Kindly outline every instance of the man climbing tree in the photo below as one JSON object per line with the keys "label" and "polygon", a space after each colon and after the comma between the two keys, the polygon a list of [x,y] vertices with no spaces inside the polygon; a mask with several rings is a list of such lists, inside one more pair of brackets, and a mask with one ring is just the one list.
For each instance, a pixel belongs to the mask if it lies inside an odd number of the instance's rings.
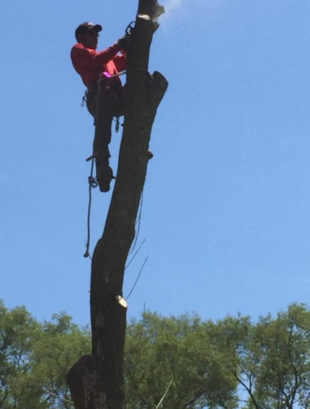
{"label": "man climbing tree", "polygon": [[96,159],[97,180],[101,191],[106,192],[110,190],[110,183],[114,173],[109,165],[110,152],[108,146],[111,141],[111,128],[113,117],[122,115],[124,102],[123,99],[123,91],[119,73],[125,70],[126,66],[126,55],[125,51],[128,38],[125,36],[117,41],[114,45],[102,51],[97,52],[99,32],[103,31],[101,25],[95,25],[90,22],[86,22],[78,26],[75,32],[77,43],[73,47],[71,51],[71,58],[74,68],[80,75],[87,88],[86,95],[86,101],[88,110],[94,118],[95,134],[93,150],[93,154]]}
{"label": "man climbing tree", "polygon": [[76,409],[123,409],[125,405],[124,362],[124,349],[126,325],[126,306],[122,297],[123,280],[126,262],[135,234],[135,224],[146,175],[150,136],[157,109],[166,91],[168,84],[163,75],[156,71],[151,75],[148,70],[150,47],[154,33],[158,27],[157,19],[165,10],[154,0],[139,0],[138,12],[134,28],[130,36],[130,43],[126,44],[127,64],[124,127],[121,144],[116,180],[103,234],[97,244],[92,258],[90,299],[91,311],[92,354],[81,357],[68,373],[67,378],[73,401]]}

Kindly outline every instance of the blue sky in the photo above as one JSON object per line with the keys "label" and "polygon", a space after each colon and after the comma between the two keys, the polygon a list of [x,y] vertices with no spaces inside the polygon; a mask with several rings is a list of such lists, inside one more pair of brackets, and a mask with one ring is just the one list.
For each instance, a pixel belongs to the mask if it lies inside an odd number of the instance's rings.
{"label": "blue sky", "polygon": [[[169,88],[159,108],[151,139],[151,148],[155,155],[149,166],[145,189],[138,245],[146,241],[126,273],[124,296],[130,292],[145,258],[149,257],[139,281],[129,300],[128,317],[138,317],[146,302],[146,308],[165,315],[196,311],[204,318],[216,319],[239,312],[256,318],[269,312],[274,314],[292,302],[308,302],[310,279],[310,179],[310,63],[309,54],[310,32],[310,5],[308,0],[190,0],[181,2],[165,0],[161,3],[169,10],[160,20],[161,26],[154,36],[149,71],[159,70],[168,78]],[[70,50],[74,43],[74,30],[81,22],[92,21],[103,25],[99,49],[109,46],[122,36],[128,23],[135,18],[137,0],[122,0],[108,4],[98,0],[27,0],[0,0],[0,21],[3,32],[0,86],[1,91],[2,147],[0,154],[1,223],[0,296],[8,307],[24,304],[38,320],[49,319],[52,313],[64,310],[79,324],[89,323],[89,300],[90,260],[82,258],[85,251],[89,164],[84,161],[91,154],[93,134],[92,118],[80,104],[85,88],[70,64]],[[92,249],[102,232],[111,194],[103,194],[96,190],[93,194],[92,221]],[[121,134],[114,134],[111,146],[112,164],[115,170]]]}

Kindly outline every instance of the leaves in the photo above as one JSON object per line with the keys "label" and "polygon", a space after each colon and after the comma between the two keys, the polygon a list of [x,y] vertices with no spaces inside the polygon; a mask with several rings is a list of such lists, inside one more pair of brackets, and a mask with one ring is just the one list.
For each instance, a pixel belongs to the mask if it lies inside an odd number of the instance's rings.
{"label": "leaves", "polygon": [[90,338],[88,329],[80,330],[77,325],[73,324],[70,317],[63,313],[52,317],[52,321],[40,324],[28,313],[24,307],[19,307],[9,311],[0,302],[0,409],[23,408],[39,409],[58,408],[68,408],[73,406],[64,402],[71,399],[65,381],[65,376],[69,369],[81,354],[89,353],[90,347]]}
{"label": "leaves", "polygon": [[220,362],[218,355],[214,355],[207,340],[207,335],[205,326],[197,316],[190,317],[186,315],[179,318],[172,317],[164,318],[154,314],[146,313],[143,317],[143,321],[139,323],[133,321],[128,328],[127,335],[125,368],[126,372],[128,395],[130,397],[129,408],[156,407],[172,379],[172,382],[162,407],[188,408],[221,407],[216,404],[221,401],[229,407],[234,408],[234,399],[235,383],[231,377],[227,376]]}
{"label": "leaves", "polygon": [[[304,305],[291,304],[286,311],[282,311],[274,318],[269,315],[262,317],[254,324],[248,316],[227,317],[216,322],[201,320],[199,316],[186,314],[179,317],[164,317],[150,312],[144,313],[140,320],[133,320],[128,324],[125,357],[125,367],[127,403],[127,409],[155,409],[167,391],[159,408],[164,409],[200,409],[204,408],[215,409],[291,409],[310,409],[310,310]],[[90,334],[88,328],[80,329],[66,313],[54,314],[50,322],[38,323],[23,306],[8,310],[0,302],[0,409],[26,408],[37,409],[72,408],[70,395],[64,377],[72,365],[81,355],[90,354]]]}

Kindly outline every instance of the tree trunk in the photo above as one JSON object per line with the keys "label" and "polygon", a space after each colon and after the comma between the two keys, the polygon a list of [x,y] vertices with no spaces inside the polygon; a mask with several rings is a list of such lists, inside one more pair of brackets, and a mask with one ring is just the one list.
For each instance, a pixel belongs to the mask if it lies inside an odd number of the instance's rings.
{"label": "tree trunk", "polygon": [[[157,0],[139,0],[138,15],[127,55],[126,109],[116,182],[111,201],[103,234],[96,246],[92,260],[91,283],[91,315],[92,337],[92,355],[82,357],[68,373],[67,378],[74,404],[76,409],[124,409],[125,402],[123,360],[126,324],[126,309],[119,304],[116,297],[122,294],[124,273],[126,260],[135,235],[135,224],[146,175],[148,159],[147,154],[151,131],[157,109],[168,86],[167,80],[157,71],[152,76],[148,72],[149,53],[153,35],[158,26],[157,17],[164,12],[162,7],[158,5]],[[146,14],[151,19],[145,19]]]}

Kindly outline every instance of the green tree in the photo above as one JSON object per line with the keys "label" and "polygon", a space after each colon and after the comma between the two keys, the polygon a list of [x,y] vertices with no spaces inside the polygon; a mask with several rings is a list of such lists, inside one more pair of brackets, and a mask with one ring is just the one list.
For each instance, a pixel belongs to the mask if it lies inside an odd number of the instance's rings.
{"label": "green tree", "polygon": [[237,318],[227,317],[213,325],[210,340],[213,350],[221,353],[224,358],[224,364],[227,369],[234,377],[238,383],[238,393],[246,408],[251,409],[288,409],[299,408],[310,409],[310,312],[305,305],[291,304],[286,312],[280,312],[275,320],[270,315],[260,318],[257,324],[253,324],[249,317],[238,316]]}
{"label": "green tree", "polygon": [[303,305],[291,304],[286,312],[280,312],[274,321],[269,315],[265,318],[261,318],[256,327],[256,342],[260,348],[261,352],[257,366],[257,382],[255,396],[260,408],[289,409],[297,407],[306,409],[310,407],[310,311]]}
{"label": "green tree", "polygon": [[[37,323],[26,310],[23,306],[15,308],[10,311],[6,309],[0,299],[0,407],[4,409],[9,409],[19,407],[25,393],[24,387],[25,381],[31,372],[30,356],[32,351],[34,337],[39,328]],[[38,407],[37,403],[39,395],[34,391],[30,391],[32,396],[29,402],[34,409]]]}
{"label": "green tree", "polygon": [[[132,320],[128,326],[125,353],[125,377],[128,409],[155,409],[162,399],[160,408],[179,409],[232,409],[236,408],[253,409],[310,409],[310,310],[304,305],[293,304],[273,318],[269,315],[262,317],[254,324],[248,316],[227,317],[216,322],[202,320],[196,315],[184,315],[180,317],[164,317],[148,312],[139,320]],[[72,409],[71,397],[65,381],[66,373],[79,356],[89,354],[91,349],[90,330],[81,329],[64,313],[54,315],[50,321],[38,323],[23,306],[8,311],[0,301],[0,409]]]}
{"label": "green tree", "polygon": [[210,344],[213,351],[221,357],[223,366],[225,367],[225,371],[234,378],[238,385],[238,396],[242,401],[245,391],[248,396],[253,396],[257,374],[257,369],[256,365],[257,359],[256,352],[256,345],[252,343],[254,327],[251,322],[250,317],[242,317],[239,313],[238,317],[234,317],[228,316],[222,320],[220,320],[216,323],[210,323],[207,329]]}
{"label": "green tree", "polygon": [[69,403],[71,400],[69,389],[66,383],[66,374],[73,364],[81,355],[89,353],[91,349],[90,334],[88,329],[81,330],[77,325],[72,323],[71,317],[64,313],[52,315],[52,321],[46,321],[42,324],[40,333],[33,345],[33,352],[31,357],[32,371],[31,381],[33,385],[40,385],[41,390],[45,399],[49,402],[49,407],[59,407],[60,403],[65,408],[73,407]]}
{"label": "green tree", "polygon": [[236,408],[236,383],[232,376],[226,373],[221,360],[221,355],[211,350],[206,329],[207,324],[203,323],[199,317],[184,315],[179,318],[172,317],[166,318],[150,313],[144,313],[142,322],[132,321],[127,330],[125,357],[125,370],[129,400],[128,409],[141,408],[155,408],[160,401],[169,384],[169,389],[161,407],[180,409],[185,408]]}
{"label": "green tree", "polygon": [[81,354],[90,353],[90,337],[88,329],[80,330],[77,325],[73,324],[70,317],[64,313],[52,316],[52,321],[46,321],[42,324],[37,322],[24,307],[18,307],[11,310],[6,309],[0,300],[0,409],[11,409],[15,408],[24,409],[72,408],[70,395],[65,380],[66,374],[72,365]]}

